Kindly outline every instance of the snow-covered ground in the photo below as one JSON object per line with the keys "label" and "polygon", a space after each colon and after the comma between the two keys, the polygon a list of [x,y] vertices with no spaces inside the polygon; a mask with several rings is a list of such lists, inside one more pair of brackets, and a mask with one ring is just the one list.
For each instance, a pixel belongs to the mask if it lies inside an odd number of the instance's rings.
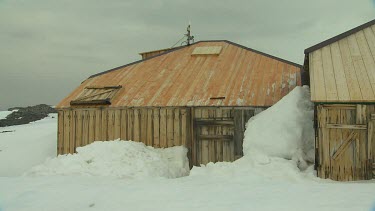
{"label": "snow-covered ground", "polygon": [[[42,161],[40,155],[47,157],[55,155],[56,133],[56,128],[56,119],[49,118],[27,125],[4,128],[0,130],[17,130],[13,133],[0,133],[0,146],[8,150],[7,155],[0,155],[1,170],[0,179],[0,210],[166,210],[318,210],[370,210],[375,207],[375,181],[345,182],[335,182],[315,177],[312,166],[306,167],[313,157],[311,145],[312,110],[307,89],[298,87],[276,105],[249,121],[245,134],[244,147],[244,157],[232,163],[223,162],[200,167],[194,167],[187,176],[184,148],[180,147],[166,151],[145,146],[139,143],[124,141],[98,142],[80,149],[76,155],[62,156]],[[21,170],[17,171],[10,167],[19,165],[28,160],[33,163],[23,164],[24,176],[15,176],[21,174]],[[37,145],[41,148],[38,152],[26,154],[20,152]],[[9,164],[5,165],[2,159],[8,159]],[[118,172],[118,168],[127,170]],[[32,167],[36,162],[40,165]],[[13,172],[7,175],[6,171]],[[26,142],[31,142],[25,147]]]}
{"label": "snow-covered ground", "polygon": [[[57,142],[57,114],[50,114],[47,118],[25,125],[21,125],[5,127],[0,127],[0,176],[20,176],[27,170],[28,170],[33,166],[42,163],[47,158],[56,156]],[[0,114],[7,112],[0,111]]]}

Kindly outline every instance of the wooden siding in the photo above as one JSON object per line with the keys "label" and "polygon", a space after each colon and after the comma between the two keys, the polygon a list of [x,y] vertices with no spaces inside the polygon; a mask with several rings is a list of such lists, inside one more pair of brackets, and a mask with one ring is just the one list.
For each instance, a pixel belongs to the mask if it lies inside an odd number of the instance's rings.
{"label": "wooden siding", "polygon": [[[185,47],[179,48],[155,57],[118,68],[100,75],[93,76],[85,81],[68,96],[58,104],[56,108],[69,108],[71,101],[81,94],[86,86],[94,86],[119,85],[123,87],[112,101],[110,107],[153,107],[172,106],[176,107],[187,106],[249,106],[264,107],[271,106],[292,90],[296,86],[301,85],[300,66],[235,44],[225,41],[216,42],[200,42]],[[193,50],[197,47],[209,47],[211,46],[222,46],[221,54],[213,56],[191,56]]]}
{"label": "wooden siding", "polygon": [[375,159],[374,154],[375,146],[374,141],[375,133],[374,129],[375,113],[375,105],[347,104],[342,104],[340,105],[319,105],[317,108],[317,115],[318,119],[316,143],[316,165],[319,177],[324,178],[328,178],[340,181],[345,181],[369,179],[373,179],[373,163]]}
{"label": "wooden siding", "polygon": [[85,109],[63,110],[58,110],[58,154],[74,153],[77,147],[84,146],[95,141],[103,141],[119,139],[126,140],[132,140],[138,142],[142,141],[145,145],[161,148],[183,145],[190,149],[190,126],[189,122],[190,116],[190,109],[182,108],[128,108],[126,109]]}
{"label": "wooden siding", "polygon": [[253,116],[266,108],[236,107],[199,107],[195,108],[177,107],[160,108],[154,107],[147,108],[123,108],[119,109],[105,108],[79,108],[58,110],[58,143],[57,150],[58,154],[74,153],[77,147],[84,146],[95,141],[103,141],[119,139],[124,140],[131,140],[144,143],[144,144],[158,148],[163,148],[175,146],[186,146],[189,150],[188,156],[190,160],[190,165],[194,165],[207,164],[208,162],[231,161],[243,156],[242,147],[243,136],[246,122]]}
{"label": "wooden siding", "polygon": [[309,68],[311,91],[311,99],[315,102],[375,102],[375,25],[367,27],[339,40],[314,51],[309,53]]}

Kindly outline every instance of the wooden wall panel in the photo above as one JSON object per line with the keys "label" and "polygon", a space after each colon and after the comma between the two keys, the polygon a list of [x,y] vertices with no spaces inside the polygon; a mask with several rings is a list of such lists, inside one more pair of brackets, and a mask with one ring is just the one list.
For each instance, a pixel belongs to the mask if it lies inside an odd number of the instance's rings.
{"label": "wooden wall panel", "polygon": [[82,116],[82,110],[77,110],[75,111],[76,121],[75,132],[76,134],[74,142],[75,143],[75,147],[79,147],[82,146],[82,131],[83,127]]}
{"label": "wooden wall panel", "polygon": [[160,146],[160,109],[156,108],[157,109],[153,109],[153,127],[154,125],[153,132],[153,146],[159,148]]}
{"label": "wooden wall panel", "polygon": [[95,125],[96,121],[95,117],[96,118],[95,114],[96,114],[95,110],[90,110],[88,111],[89,125],[89,131],[88,138],[89,144],[95,141]]}
{"label": "wooden wall panel", "polygon": [[64,152],[64,144],[63,146],[64,140],[64,111],[60,110],[58,112],[58,127],[57,144],[57,154],[63,154]]}
{"label": "wooden wall panel", "polygon": [[66,154],[70,153],[70,121],[70,110],[68,110],[64,112],[64,140],[63,153]]}
{"label": "wooden wall panel", "polygon": [[[95,141],[105,141],[118,139],[125,140],[130,140],[142,142],[147,145],[162,148],[183,145],[189,149],[188,156],[192,164],[198,165],[204,163],[222,161],[233,161],[242,156],[242,144],[246,121],[255,114],[263,110],[259,108],[235,108],[231,107],[225,108],[212,107],[190,108],[170,108],[123,108],[119,109],[103,108],[83,108],[72,110],[59,110],[58,143],[58,149],[60,154],[71,153],[75,152],[76,147],[84,146]],[[237,123],[225,126],[219,124],[209,125],[204,125],[197,127],[194,123],[194,119],[202,119],[210,122],[218,120],[223,122],[228,121],[233,121]],[[232,140],[227,137],[236,137]],[[201,137],[199,142],[197,136]]]}

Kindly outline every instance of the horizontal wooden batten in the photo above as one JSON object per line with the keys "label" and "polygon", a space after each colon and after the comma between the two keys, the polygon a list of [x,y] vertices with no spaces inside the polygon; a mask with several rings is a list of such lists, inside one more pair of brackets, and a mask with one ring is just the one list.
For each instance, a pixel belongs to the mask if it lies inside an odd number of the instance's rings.
{"label": "horizontal wooden batten", "polygon": [[331,109],[341,109],[354,110],[358,107],[355,105],[349,104],[351,105],[345,104],[324,104],[324,108]]}
{"label": "horizontal wooden batten", "polygon": [[207,125],[211,126],[218,125],[234,125],[234,124],[233,120],[197,120],[194,122],[198,125]]}
{"label": "horizontal wooden batten", "polygon": [[222,140],[233,141],[233,135],[199,135],[198,137],[203,140]]}
{"label": "horizontal wooden batten", "polygon": [[365,130],[367,129],[367,125],[357,124],[359,125],[353,125],[337,124],[328,124],[327,123],[326,128],[333,129],[352,129]]}

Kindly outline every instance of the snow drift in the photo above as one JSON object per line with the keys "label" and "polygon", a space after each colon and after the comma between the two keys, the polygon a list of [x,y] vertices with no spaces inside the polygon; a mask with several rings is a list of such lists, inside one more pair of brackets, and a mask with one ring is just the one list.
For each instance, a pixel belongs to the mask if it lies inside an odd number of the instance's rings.
{"label": "snow drift", "polygon": [[[307,161],[314,162],[314,141],[313,118],[313,106],[310,100],[309,88],[305,86],[303,87],[297,87],[273,106],[250,119],[246,125],[245,135],[243,144],[244,156],[232,163],[226,162],[210,163],[201,167],[194,167],[189,174],[192,176],[205,176],[239,178],[245,177],[249,180],[255,182],[265,182],[270,180],[291,181],[295,181],[318,180],[314,174],[313,166],[308,167]],[[301,173],[301,169],[306,171]]]}
{"label": "snow drift", "polygon": [[278,157],[286,159],[291,159],[298,162],[299,168],[307,168],[306,161],[313,162],[314,160],[314,141],[313,118],[313,105],[310,100],[310,94],[308,86],[303,87],[296,87],[287,95],[274,105],[266,110],[250,119],[246,126],[245,136],[243,144],[244,154],[246,156],[258,156],[259,159],[262,154],[273,157]]}
{"label": "snow drift", "polygon": [[178,146],[165,149],[156,149],[145,145],[139,142],[114,140],[116,141],[98,141],[86,146],[77,148],[77,154],[60,155],[56,158],[50,159],[43,164],[32,168],[26,175],[44,176],[51,175],[78,175],[101,176],[106,176],[118,178],[134,178],[157,177],[175,178],[188,175],[189,173],[189,167],[187,155],[187,149],[181,146]]}

